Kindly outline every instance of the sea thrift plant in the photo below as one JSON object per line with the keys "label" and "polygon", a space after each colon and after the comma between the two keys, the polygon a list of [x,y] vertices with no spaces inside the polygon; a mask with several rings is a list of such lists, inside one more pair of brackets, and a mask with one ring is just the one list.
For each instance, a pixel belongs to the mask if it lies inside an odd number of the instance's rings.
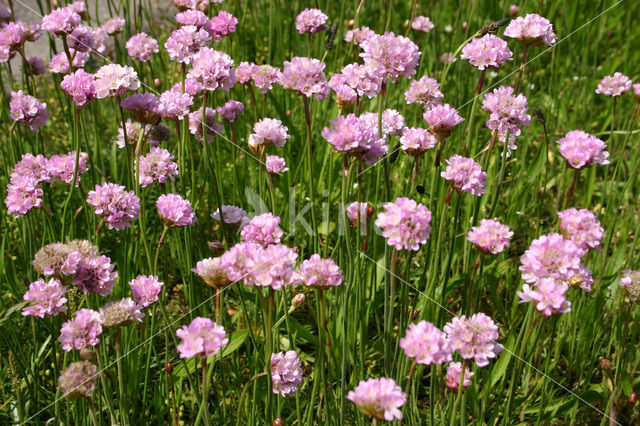
{"label": "sea thrift plant", "polygon": [[192,57],[191,61],[192,67],[187,74],[187,78],[191,78],[202,86],[206,90],[212,91],[219,89],[223,89],[227,91],[235,84],[235,74],[233,69],[234,63],[233,59],[225,53],[207,47],[203,47],[196,53]]}
{"label": "sea thrift plant", "polygon": [[571,208],[557,213],[560,220],[560,230],[564,233],[565,237],[574,242],[577,247],[585,252],[591,250],[598,250],[604,235],[604,230],[601,226],[599,221],[594,213],[586,209],[581,209]]}
{"label": "sea thrift plant", "polygon": [[479,367],[483,367],[489,364],[489,358],[494,358],[503,350],[502,346],[494,341],[499,338],[498,327],[490,317],[483,313],[477,313],[468,318],[464,315],[460,317],[455,317],[444,326],[444,330],[447,334],[453,351],[457,351],[463,359],[473,359]]}
{"label": "sea thrift plant", "polygon": [[288,133],[288,128],[281,123],[283,122],[278,119],[264,118],[254,124],[253,129],[254,133],[248,138],[250,139],[249,144],[272,146],[282,148],[290,137]]}
{"label": "sea thrift plant", "polygon": [[491,92],[486,94],[482,104],[484,110],[491,114],[486,124],[489,129],[501,132],[508,132],[516,136],[520,135],[522,126],[529,126],[531,116],[527,114],[527,98],[522,94],[514,95],[514,89],[509,86],[502,86]]}
{"label": "sea thrift plant", "polygon": [[[556,42],[557,38],[552,25],[548,19],[536,14],[528,14],[524,17],[518,17],[510,22],[508,26],[505,28],[504,35],[515,39],[525,45],[540,45],[544,44],[551,46]],[[512,5],[511,14],[517,13],[517,9],[515,13]]]}
{"label": "sea thrift plant", "polygon": [[101,67],[95,74],[95,83],[96,97],[100,99],[107,97],[121,97],[125,95],[130,91],[138,89],[140,85],[136,71],[131,67],[117,64],[109,64]]}
{"label": "sea thrift plant", "polygon": [[384,73],[383,81],[395,82],[401,77],[411,78],[416,72],[421,53],[418,48],[418,46],[409,39],[403,36],[398,36],[391,32],[388,32],[383,35],[374,35],[362,42],[361,46],[363,51],[360,55],[363,59],[366,65],[382,68]]}
{"label": "sea thrift plant", "polygon": [[379,419],[390,421],[403,419],[401,408],[407,402],[407,396],[396,383],[393,379],[382,377],[378,379],[371,378],[365,381],[361,381],[354,390],[348,393],[347,399],[354,403],[363,414]]}
{"label": "sea thrift plant", "polygon": [[207,142],[210,143],[214,142],[216,136],[223,134],[223,126],[216,118],[216,112],[213,108],[207,107],[205,111],[205,124],[202,123],[202,109],[199,109],[193,112],[188,115],[189,127],[189,132],[194,135],[199,142],[204,140],[203,134],[204,135],[203,131],[206,131],[207,138]]}
{"label": "sea thrift plant", "polygon": [[279,69],[270,65],[266,64],[264,65],[256,66],[253,70],[251,74],[251,79],[256,87],[260,89],[263,95],[267,93],[273,88],[273,84],[277,82],[280,73]]}
{"label": "sea thrift plant", "polygon": [[73,31],[81,22],[81,16],[69,8],[65,7],[52,10],[49,14],[43,17],[41,26],[43,30],[48,32],[55,36],[65,36]]}
{"label": "sea thrift plant", "polygon": [[272,244],[265,247],[261,244],[249,242],[241,242],[234,246],[222,255],[221,264],[227,270],[230,281],[243,281],[245,285],[268,287],[278,291],[284,286],[294,284],[296,277],[293,269],[298,255],[288,247],[278,244]]}
{"label": "sea thrift plant", "polygon": [[429,130],[440,138],[447,138],[456,126],[464,120],[459,114],[457,110],[448,104],[438,104],[429,109],[424,112],[423,117],[429,126]]}
{"label": "sea thrift plant", "polygon": [[332,127],[324,127],[321,133],[322,137],[332,145],[335,152],[340,152],[350,156],[354,156],[368,164],[373,164],[389,150],[385,138],[379,139],[377,125],[360,118],[351,113],[345,116],[340,116],[329,122]]}
{"label": "sea thrift plant", "polygon": [[78,70],[64,77],[60,85],[63,90],[67,93],[78,106],[84,105],[96,97],[97,93],[95,85],[94,75],[86,72],[82,69],[78,69]]}
{"label": "sea thrift plant", "polygon": [[126,44],[126,48],[129,56],[141,62],[146,62],[150,60],[152,54],[159,52],[158,44],[157,40],[143,32],[141,32],[130,37]]}
{"label": "sea thrift plant", "polygon": [[513,52],[509,49],[506,41],[492,34],[487,34],[482,37],[475,38],[463,48],[460,58],[468,60],[472,65],[480,70],[485,70],[489,68],[497,68],[502,65],[505,61],[513,59]]}
{"label": "sea thrift plant", "polygon": [[431,22],[430,18],[423,16],[416,16],[411,23],[411,28],[417,31],[427,33],[433,29],[435,25]]}
{"label": "sea thrift plant", "polygon": [[569,287],[566,283],[553,278],[541,278],[532,285],[524,284],[522,291],[518,291],[517,294],[520,298],[522,302],[534,302],[536,309],[541,312],[544,316],[549,316],[555,313],[565,313],[571,311],[571,303],[565,299],[565,294]]}
{"label": "sea thrift plant", "polygon": [[353,227],[357,228],[358,219],[360,222],[362,230],[366,230],[369,217],[373,212],[373,207],[366,202],[354,202],[347,205],[346,209],[346,214]]}
{"label": "sea thrift plant", "polygon": [[580,130],[568,131],[565,136],[557,141],[560,153],[566,161],[568,166],[574,169],[580,169],[597,164],[609,165],[609,154],[606,150],[607,146],[603,141],[590,134]]}
{"label": "sea thrift plant", "polygon": [[188,25],[174,30],[171,35],[164,44],[170,59],[183,64],[190,64],[194,55],[202,48],[210,43],[211,35],[206,30],[192,25]]}
{"label": "sea thrift plant", "polygon": [[469,193],[476,196],[479,196],[485,193],[486,181],[486,173],[482,171],[481,166],[472,159],[460,156],[456,154],[446,161],[447,165],[445,170],[440,175],[451,182],[452,186],[455,190]]}
{"label": "sea thrift plant", "polygon": [[6,187],[7,193],[5,200],[5,204],[7,208],[7,213],[12,214],[15,218],[26,215],[30,210],[41,208],[43,192],[39,184],[38,180],[29,176],[13,175],[10,182]]}
{"label": "sea thrift plant", "polygon": [[139,305],[143,307],[147,307],[159,300],[158,299],[163,287],[164,283],[160,281],[156,275],[141,275],[129,282],[133,300]]}
{"label": "sea thrift plant", "polygon": [[399,340],[399,345],[404,351],[407,357],[415,359],[416,363],[425,365],[440,364],[451,361],[451,357],[452,351],[450,342],[447,338],[447,335],[431,323],[426,321],[420,321],[419,323],[410,325],[406,332],[405,336]]}
{"label": "sea thrift plant", "polygon": [[303,372],[301,366],[301,362],[296,352],[292,350],[285,352],[273,353],[270,358],[271,374],[273,386],[272,390],[274,394],[278,394],[284,396],[294,394],[298,389],[299,384],[303,381]]}
{"label": "sea thrift plant", "polygon": [[196,267],[191,270],[195,273],[205,282],[205,284],[216,289],[224,287],[230,284],[231,282],[228,277],[228,273],[222,266],[220,258],[207,258],[197,262]]}
{"label": "sea thrift plant", "polygon": [[510,241],[514,234],[507,225],[505,225],[494,219],[482,219],[479,226],[474,226],[468,234],[466,239],[470,242],[483,253],[498,254],[505,250],[505,248],[509,247]]}
{"label": "sea thrift plant", "polygon": [[196,317],[188,326],[184,326],[176,331],[176,336],[182,341],[177,347],[180,354],[180,358],[192,358],[196,357],[205,359],[218,353],[230,341],[226,336],[225,329],[208,318],[200,317]]}
{"label": "sea thrift plant", "polygon": [[167,226],[173,226],[180,227],[194,225],[196,221],[196,216],[189,201],[176,194],[162,194],[156,201],[157,210],[161,220]]}
{"label": "sea thrift plant", "polygon": [[460,385],[461,379],[462,379],[462,383],[463,389],[471,385],[471,379],[475,373],[471,372],[468,368],[465,368],[464,373],[464,378],[460,378],[462,374],[462,364],[459,362],[452,362],[448,364],[445,377],[445,381],[447,388],[453,391],[457,391]]}
{"label": "sea thrift plant", "polygon": [[285,159],[278,156],[272,155],[270,156],[266,156],[265,161],[265,167],[267,172],[275,175],[283,173],[289,170],[286,166]]}
{"label": "sea thrift plant", "polygon": [[401,148],[408,156],[421,156],[428,150],[435,147],[437,144],[437,140],[427,129],[419,128],[406,128],[400,138]]}
{"label": "sea thrift plant", "polygon": [[70,351],[74,349],[79,350],[91,346],[96,346],[99,342],[99,337],[102,332],[102,323],[104,319],[100,313],[92,310],[83,308],[77,311],[73,320],[66,321],[62,325],[61,334],[58,340],[61,344],[62,349],[66,351]]}
{"label": "sea thrift plant", "polygon": [[124,299],[109,302],[99,310],[103,318],[102,326],[105,328],[118,328],[136,323],[137,322],[142,322],[145,315],[140,310],[141,307],[132,298],[124,298]]}
{"label": "sea thrift plant", "polygon": [[232,99],[228,101],[223,105],[217,107],[216,110],[217,112],[224,121],[230,123],[234,123],[239,117],[242,113],[244,109],[244,105],[240,102]]}
{"label": "sea thrift plant", "polygon": [[[51,180],[49,181],[59,181],[68,184],[72,184],[73,180],[74,171],[76,167],[76,152],[72,151],[67,154],[62,155],[54,154],[49,160],[47,170]],[[75,186],[79,186],[82,174],[84,174],[88,169],[87,163],[88,157],[87,153],[81,152],[78,157],[78,162]]]}
{"label": "sea thrift plant", "polygon": [[74,399],[79,398],[91,398],[95,388],[99,374],[96,366],[87,361],[71,362],[62,372],[58,380],[58,387],[63,397]]}
{"label": "sea thrift plant", "polygon": [[131,222],[137,219],[140,211],[140,201],[133,191],[126,191],[125,187],[117,184],[104,182],[102,185],[96,185],[95,190],[88,192],[87,203],[94,207],[96,214],[102,218],[107,224],[109,229],[121,230],[131,226]]}
{"label": "sea thrift plant", "polygon": [[436,80],[425,75],[421,78],[417,80],[413,80],[410,84],[410,86],[405,92],[405,99],[408,104],[416,103],[421,105],[423,108],[428,109],[436,105],[440,104],[440,101],[444,96],[440,89],[440,84]]}
{"label": "sea thrift plant", "polygon": [[192,95],[171,89],[162,93],[159,98],[160,103],[159,108],[160,114],[164,119],[177,121],[182,120],[189,114],[190,108],[194,103]]}
{"label": "sea thrift plant", "polygon": [[420,204],[413,200],[405,197],[399,197],[392,203],[386,203],[383,205],[384,211],[378,213],[375,224],[382,229],[382,236],[387,239],[387,244],[398,250],[404,249],[414,251],[419,250],[421,245],[426,243],[432,230],[430,225],[432,218],[432,214],[424,205]]}
{"label": "sea thrift plant", "polygon": [[231,14],[225,11],[220,11],[216,16],[212,17],[207,27],[206,28],[213,40],[220,41],[224,37],[230,35],[236,31],[236,26],[238,23],[238,19]]}
{"label": "sea thrift plant", "polygon": [[276,244],[280,242],[283,232],[279,226],[280,222],[280,218],[270,213],[265,213],[253,217],[248,224],[243,227],[241,235],[243,241],[265,245]]}
{"label": "sea thrift plant", "polygon": [[34,97],[24,93],[22,90],[15,92],[11,91],[10,111],[10,115],[13,120],[26,125],[33,131],[37,131],[45,125],[48,119],[48,116],[46,108],[46,103],[42,103]]}
{"label": "sea thrift plant", "polygon": [[282,71],[279,75],[278,82],[282,85],[284,89],[296,92],[299,94],[308,98],[315,95],[318,100],[322,99],[328,96],[328,89],[326,77],[324,73],[325,63],[315,58],[299,57],[295,57],[288,61],[284,61]]}
{"label": "sea thrift plant", "polygon": [[343,282],[344,278],[338,265],[331,259],[322,259],[319,254],[314,254],[308,259],[303,261],[297,272],[297,279],[306,286],[313,287],[321,289],[338,286]]}
{"label": "sea thrift plant", "polygon": [[66,287],[55,278],[50,278],[47,282],[42,278],[29,284],[29,289],[24,295],[23,300],[31,303],[22,310],[22,316],[33,316],[43,318],[45,315],[54,316],[61,312],[67,311],[67,306],[64,304],[68,301],[64,296],[67,292]]}
{"label": "sea thrift plant", "polygon": [[[248,222],[247,216],[247,212],[243,209],[239,207],[228,205],[223,205],[221,209],[223,218],[225,225],[231,225],[234,227],[238,228],[246,222]],[[220,209],[216,209],[216,211],[210,215],[215,221],[220,221]]]}
{"label": "sea thrift plant", "polygon": [[126,98],[119,103],[124,109],[128,110],[132,117],[138,122],[148,124],[153,124],[157,122],[160,115],[160,102],[156,95],[149,93],[136,93]]}
{"label": "sea thrift plant", "polygon": [[[69,62],[65,52],[61,52],[54,55],[49,62],[49,69],[52,73],[65,74],[69,73]],[[82,52],[77,52],[72,50],[71,52],[72,61],[71,63],[73,67],[78,68],[84,67],[89,58],[89,54]]]}
{"label": "sea thrift plant", "polygon": [[300,13],[296,18],[296,28],[300,34],[308,33],[311,34],[328,29],[326,22],[328,18],[320,9],[309,9],[307,8]]}
{"label": "sea thrift plant", "polygon": [[632,81],[626,76],[619,72],[617,72],[612,75],[604,77],[598,84],[598,86],[595,92],[606,96],[616,97],[621,95],[625,93],[631,89],[632,85]]}
{"label": "sea thrift plant", "polygon": [[115,285],[115,281],[118,275],[115,271],[110,258],[104,255],[99,255],[95,254],[71,257],[67,258],[67,263],[71,260],[79,259],[73,276],[73,285],[79,286],[84,294],[93,293],[103,296],[109,295]]}
{"label": "sea thrift plant", "polygon": [[620,281],[620,285],[625,293],[625,298],[627,302],[632,303],[638,302],[640,299],[640,272],[628,269],[623,271],[623,276]]}
{"label": "sea thrift plant", "polygon": [[529,247],[520,259],[521,265],[519,268],[522,273],[522,278],[529,283],[534,283],[542,278],[550,278],[562,281],[567,281],[574,275],[578,273],[581,258],[583,251],[575,245],[573,241],[564,239],[562,235],[557,233],[540,236],[541,237],[532,241]]}
{"label": "sea thrift plant", "polygon": [[376,33],[367,26],[362,26],[362,27],[347,31],[345,34],[344,40],[348,43],[352,43],[357,46],[359,46],[365,41],[373,37]]}

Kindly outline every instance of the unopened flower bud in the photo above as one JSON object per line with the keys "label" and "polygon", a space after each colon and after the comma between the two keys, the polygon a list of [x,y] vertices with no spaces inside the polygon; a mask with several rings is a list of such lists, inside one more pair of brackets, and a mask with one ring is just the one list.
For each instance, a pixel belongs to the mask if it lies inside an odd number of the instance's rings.
{"label": "unopened flower bud", "polygon": [[305,302],[306,297],[305,296],[303,293],[298,293],[300,294],[297,294],[293,297],[292,304],[295,308],[297,308],[303,305]]}
{"label": "unopened flower bud", "polygon": [[170,363],[166,363],[164,368],[165,370],[168,374],[172,374],[172,373],[174,369],[173,365]]}
{"label": "unopened flower bud", "polygon": [[637,400],[637,396],[636,393],[631,393],[629,396],[628,400],[630,404],[635,404]]}
{"label": "unopened flower bud", "polygon": [[158,78],[155,78],[153,82],[154,82],[154,86],[158,88],[161,87],[162,83],[162,80]]}
{"label": "unopened flower bud", "polygon": [[517,15],[519,11],[520,10],[518,6],[514,4],[515,5],[511,5],[509,9],[510,15],[513,16]]}
{"label": "unopened flower bud", "polygon": [[272,425],[273,426],[284,426],[285,424],[284,420],[281,418],[277,418],[273,420]]}
{"label": "unopened flower bud", "polygon": [[599,363],[600,368],[604,370],[610,370],[612,366],[612,364],[610,360],[605,358],[600,358]]}

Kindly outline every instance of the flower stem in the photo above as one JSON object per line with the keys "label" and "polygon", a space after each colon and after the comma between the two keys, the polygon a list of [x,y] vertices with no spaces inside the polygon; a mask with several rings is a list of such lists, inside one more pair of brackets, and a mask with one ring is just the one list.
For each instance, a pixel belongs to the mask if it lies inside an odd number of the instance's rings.
{"label": "flower stem", "polygon": [[121,350],[121,332],[120,328],[116,328],[115,337],[116,360],[118,373],[119,401],[120,414],[124,425],[130,424],[127,417],[127,410],[125,397],[123,377],[124,373],[123,372]]}
{"label": "flower stem", "polygon": [[158,266],[159,254],[162,246],[164,242],[169,229],[169,226],[165,225],[161,236],[158,242],[154,259],[153,273],[156,275],[158,274]]}

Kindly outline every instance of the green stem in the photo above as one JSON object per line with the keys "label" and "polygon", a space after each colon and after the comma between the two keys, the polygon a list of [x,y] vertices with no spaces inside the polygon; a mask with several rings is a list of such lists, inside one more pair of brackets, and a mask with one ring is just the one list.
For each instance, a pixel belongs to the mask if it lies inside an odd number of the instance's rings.
{"label": "green stem", "polygon": [[63,207],[61,234],[60,241],[65,241],[66,231],[66,223],[67,225],[66,217],[68,208],[76,185],[78,170],[80,152],[79,129],[79,121],[80,109],[74,102],[74,119],[73,142],[75,153],[75,159],[73,176],[69,193]]}
{"label": "green stem", "polygon": [[127,411],[124,388],[123,376],[124,374],[122,365],[121,346],[121,332],[120,328],[116,328],[115,337],[116,360],[118,373],[119,399],[120,399],[119,403],[120,413],[124,426],[129,424],[128,420]]}
{"label": "green stem", "polygon": [[154,261],[153,271],[154,275],[158,275],[158,265],[159,255],[161,248],[164,243],[167,234],[169,229],[169,226],[165,225],[161,236],[158,242],[155,254]]}

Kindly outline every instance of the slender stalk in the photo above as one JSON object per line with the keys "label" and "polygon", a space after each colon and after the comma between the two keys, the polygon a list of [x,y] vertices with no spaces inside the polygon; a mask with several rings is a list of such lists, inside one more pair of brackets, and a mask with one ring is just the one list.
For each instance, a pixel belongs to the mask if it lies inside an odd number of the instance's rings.
{"label": "slender stalk", "polygon": [[523,53],[520,65],[514,92],[517,93],[520,87],[526,64],[526,59],[528,51],[531,45],[527,44],[524,47]]}
{"label": "slender stalk", "polygon": [[[208,408],[208,402],[209,390],[212,377],[214,360],[214,356],[208,358],[202,359],[202,401],[200,405],[199,410],[195,422],[195,426],[198,426],[203,417],[204,417],[207,424],[210,424]],[[211,365],[209,365],[209,359],[211,359]]]}
{"label": "slender stalk", "polygon": [[[312,121],[310,109],[309,100],[306,96],[302,96],[305,117],[307,150],[307,157],[308,187],[311,204],[311,226],[314,231],[314,233],[317,232],[315,208],[315,189],[312,154],[312,138],[311,133]],[[315,234],[313,237],[313,245],[316,251],[318,251],[318,239]]]}
{"label": "slender stalk", "polygon": [[255,380],[268,374],[267,372],[263,372],[253,376],[252,378],[247,381],[244,387],[239,400],[236,419],[236,425],[239,426],[241,425],[241,413],[244,400],[250,384]]}
{"label": "slender stalk", "polygon": [[75,153],[75,161],[72,181],[71,181],[69,193],[63,207],[61,234],[60,241],[66,241],[66,226],[67,222],[66,217],[68,208],[76,185],[78,170],[80,152],[79,129],[79,121],[80,109],[74,102],[74,119],[73,142]]}
{"label": "slender stalk", "polygon": [[161,236],[158,242],[154,259],[153,273],[156,275],[158,274],[158,265],[159,255],[161,248],[163,245],[167,234],[169,229],[169,226],[165,225]]}
{"label": "slender stalk", "polygon": [[91,398],[86,398],[89,407],[89,411],[90,417],[94,426],[99,426],[99,422],[97,417],[96,414],[95,406]]}
{"label": "slender stalk", "polygon": [[120,414],[124,425],[129,424],[127,412],[127,406],[125,397],[123,377],[124,375],[122,364],[121,345],[121,329],[118,327],[115,332],[115,338],[116,360],[118,373],[119,401]]}
{"label": "slender stalk", "polygon": [[564,200],[562,206],[563,210],[567,208],[569,200],[572,198],[574,191],[579,171],[578,169],[573,169],[572,179],[570,184],[565,195]]}

